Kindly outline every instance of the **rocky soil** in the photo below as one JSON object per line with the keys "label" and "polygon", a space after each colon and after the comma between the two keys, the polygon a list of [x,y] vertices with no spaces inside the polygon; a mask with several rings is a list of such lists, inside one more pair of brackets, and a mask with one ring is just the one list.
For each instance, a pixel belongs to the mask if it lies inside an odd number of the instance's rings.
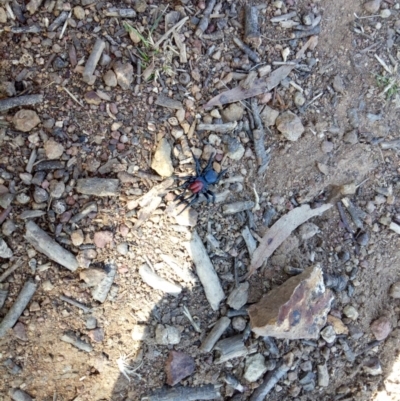
{"label": "rocky soil", "polygon": [[[400,203],[398,116],[400,89],[398,74],[400,34],[400,3],[395,0],[349,1],[341,0],[279,0],[270,2],[129,0],[114,2],[87,0],[0,0],[0,378],[0,400],[251,400],[398,400],[400,282],[399,265]],[[185,197],[204,189],[189,207]],[[204,170],[201,183],[192,177]]]}

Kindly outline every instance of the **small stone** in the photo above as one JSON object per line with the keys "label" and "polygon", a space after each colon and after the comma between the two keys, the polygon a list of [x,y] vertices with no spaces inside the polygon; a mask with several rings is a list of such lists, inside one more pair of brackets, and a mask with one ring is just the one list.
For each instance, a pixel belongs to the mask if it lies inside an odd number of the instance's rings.
{"label": "small stone", "polygon": [[171,147],[166,138],[162,138],[158,144],[153,158],[151,166],[160,176],[165,177],[170,177],[173,173],[174,169],[173,168],[171,157]]}
{"label": "small stone", "polygon": [[60,57],[56,57],[53,62],[52,65],[54,70],[57,71],[61,70],[67,67],[68,66],[68,62],[64,60]]}
{"label": "small stone", "polygon": [[218,135],[214,134],[210,134],[208,138],[208,142],[213,146],[219,146],[221,143],[221,139]]}
{"label": "small stone", "polygon": [[5,193],[0,195],[0,207],[4,208],[2,209],[7,209],[11,204],[14,198],[14,195],[9,193]]}
{"label": "small stone", "polygon": [[31,303],[29,307],[29,311],[32,312],[37,312],[41,310],[40,306],[38,302],[35,301]]}
{"label": "small stone", "polygon": [[240,120],[243,118],[244,110],[242,106],[238,103],[232,103],[225,109],[221,111],[221,115],[223,120],[223,122],[232,122]]}
{"label": "small stone", "polygon": [[84,240],[84,236],[83,231],[79,229],[80,230],[73,231],[71,234],[71,241],[73,245],[77,247],[83,244]]}
{"label": "small stone", "polygon": [[241,316],[237,316],[232,319],[232,325],[233,329],[239,332],[240,332],[244,331],[247,325],[247,320]]}
{"label": "small stone", "polygon": [[228,148],[227,156],[231,159],[234,160],[239,160],[243,157],[245,153],[245,149],[243,145],[240,143],[238,139],[234,138],[229,141]]}
{"label": "small stone", "polygon": [[28,4],[26,5],[26,9],[32,16],[38,10],[42,2],[42,0],[30,0]]}
{"label": "small stone", "polygon": [[322,364],[317,366],[318,376],[318,385],[321,387],[327,387],[329,384],[329,376],[328,369],[326,364]]}
{"label": "small stone", "polygon": [[65,200],[61,199],[55,199],[52,203],[51,208],[57,215],[61,215],[62,214],[66,211],[67,207]]}
{"label": "small stone", "polygon": [[45,144],[44,147],[47,159],[59,159],[62,155],[64,151],[64,147],[53,139],[49,139]]}
{"label": "small stone", "polygon": [[302,224],[299,229],[299,234],[301,238],[303,241],[311,238],[320,232],[319,227],[313,223],[308,222],[303,224]]}
{"label": "small stone", "polygon": [[358,318],[359,314],[357,310],[353,306],[349,305],[348,305],[343,309],[343,314],[344,312],[345,316],[352,320],[356,320]]}
{"label": "small stone", "polygon": [[167,377],[167,383],[169,386],[173,386],[177,384],[182,380],[187,377],[193,374],[195,370],[195,363],[193,358],[185,353],[172,350],[169,354],[168,358],[166,362],[165,369]]}
{"label": "small stone", "polygon": [[392,326],[390,321],[387,317],[383,316],[374,321],[371,325],[370,328],[372,332],[376,339],[376,340],[381,341],[386,339],[389,335],[392,330]]}
{"label": "small stone", "polygon": [[178,225],[182,226],[191,227],[195,227],[197,223],[198,215],[198,214],[195,210],[191,208],[188,208],[181,213],[175,216],[175,220]]}
{"label": "small stone", "polygon": [[77,182],[76,190],[80,193],[87,195],[104,196],[119,196],[119,179],[95,178],[88,178],[86,179],[78,179]]}
{"label": "small stone", "polygon": [[356,240],[359,245],[363,246],[367,246],[369,242],[370,238],[370,235],[366,232],[362,232],[361,234],[357,236]]}
{"label": "small stone", "polygon": [[333,83],[333,87],[335,91],[341,94],[344,94],[345,92],[345,86],[343,80],[340,75],[336,75],[334,78]]}
{"label": "small stone", "polygon": [[382,369],[381,364],[378,357],[373,357],[368,360],[364,362],[363,369],[365,372],[373,376],[379,375],[382,374]]}
{"label": "small stone", "polygon": [[389,293],[391,297],[396,299],[400,298],[400,281],[393,284],[392,285],[390,289],[390,293]]}
{"label": "small stone", "polygon": [[84,8],[80,6],[75,6],[73,10],[74,15],[76,19],[80,20],[84,20],[85,18],[86,17]]}
{"label": "small stone", "polygon": [[79,276],[80,279],[84,281],[87,285],[89,287],[95,287],[99,285],[104,279],[107,275],[107,273],[105,270],[94,268],[89,268],[91,269],[87,269],[80,271]]}
{"label": "small stone", "polygon": [[13,253],[4,240],[0,238],[0,258],[10,259],[13,255]]}
{"label": "small stone", "polygon": [[389,18],[391,16],[391,12],[390,9],[384,9],[380,11],[380,17],[386,19],[384,18]]}
{"label": "small stone", "polygon": [[88,334],[89,338],[93,341],[99,343],[104,341],[104,332],[103,328],[96,328],[96,329],[89,331]]}
{"label": "small stone", "polygon": [[36,112],[32,110],[20,110],[14,115],[13,119],[13,123],[17,131],[28,132],[30,131],[40,123],[40,120]]}
{"label": "small stone", "polygon": [[329,153],[333,151],[334,147],[333,143],[330,141],[326,141],[328,140],[324,141],[323,141],[321,145],[321,150],[325,153]]}
{"label": "small stone", "polygon": [[147,7],[147,2],[144,0],[135,0],[134,4],[134,8],[136,12],[141,13],[145,12]]}
{"label": "small stone", "polygon": [[26,325],[20,322],[17,322],[15,326],[13,328],[14,335],[19,339],[23,341],[28,341],[28,339]]}
{"label": "small stone", "polygon": [[275,125],[277,119],[279,115],[279,111],[275,110],[268,106],[265,106],[263,110],[260,115],[261,118],[264,124],[264,126],[271,126]]}
{"label": "small stone", "polygon": [[7,15],[5,10],[3,9],[5,8],[0,7],[0,23],[4,23],[3,24],[7,22]]}
{"label": "small stone", "polygon": [[357,326],[352,324],[348,324],[349,333],[352,338],[357,341],[358,340],[364,335],[363,331]]}
{"label": "small stone", "polygon": [[33,193],[33,197],[36,203],[42,203],[47,201],[49,197],[49,195],[47,191],[41,187],[35,186],[34,192]]}
{"label": "small stone", "polygon": [[349,331],[346,325],[338,318],[334,316],[330,315],[328,315],[328,317],[327,321],[333,328],[337,336],[338,335],[345,334],[346,336],[349,332]]}
{"label": "small stone", "polygon": [[170,345],[179,344],[181,337],[180,331],[176,328],[172,326],[159,324],[156,328],[155,334],[155,338],[156,344],[165,345]]}
{"label": "small stone", "polygon": [[246,304],[248,299],[249,284],[246,280],[246,282],[240,283],[238,287],[234,288],[233,290],[230,294],[227,300],[227,304],[234,309],[237,310],[239,309]]}
{"label": "small stone", "polygon": [[358,143],[358,135],[356,130],[353,130],[348,132],[343,136],[343,140],[345,143],[352,144],[352,145]]}
{"label": "small stone", "polygon": [[302,93],[300,92],[296,92],[294,98],[294,103],[298,106],[300,107],[304,105],[306,101],[306,99]]}
{"label": "small stone", "polygon": [[246,381],[251,382],[255,382],[265,373],[267,369],[265,365],[265,359],[263,355],[259,354],[255,354],[246,358],[245,365],[245,369],[243,377]]}
{"label": "small stone", "polygon": [[84,97],[86,102],[89,104],[94,105],[99,105],[102,101],[102,100],[95,91],[90,91],[86,93],[85,93]]}
{"label": "small stone", "polygon": [[14,222],[11,220],[7,220],[3,223],[2,227],[2,231],[3,235],[7,237],[11,235],[16,230],[16,226]]}
{"label": "small stone", "polygon": [[49,192],[53,199],[57,199],[61,198],[65,190],[65,183],[62,181],[60,181],[52,180],[49,187]]}
{"label": "small stone", "polygon": [[43,282],[42,286],[43,290],[47,292],[51,291],[54,287],[52,283],[48,280],[47,280]]}
{"label": "small stone", "polygon": [[127,255],[129,251],[128,244],[125,242],[118,244],[116,248],[118,253],[122,255]]}
{"label": "small stone", "polygon": [[381,0],[373,0],[369,1],[364,4],[364,8],[368,13],[373,14],[377,13],[379,10],[381,4]]}
{"label": "small stone", "polygon": [[176,111],[175,115],[179,123],[181,123],[185,120],[185,116],[186,114],[185,110],[181,108]]}
{"label": "small stone", "polygon": [[299,117],[295,114],[289,111],[286,111],[279,116],[276,120],[276,124],[277,128],[282,134],[285,138],[291,141],[297,141],[301,136],[304,131],[304,128]]}
{"label": "small stone", "polygon": [[103,79],[106,85],[110,87],[114,87],[117,86],[117,78],[115,74],[111,69],[104,74]]}
{"label": "small stone", "polygon": [[127,63],[116,62],[113,67],[117,80],[118,83],[121,88],[125,90],[129,89],[130,85],[133,81],[133,67],[131,64]]}
{"label": "small stone", "polygon": [[306,361],[300,364],[300,369],[305,372],[313,371],[312,370],[312,362],[308,360],[309,361]]}
{"label": "small stone", "polygon": [[332,326],[326,326],[321,332],[321,336],[328,344],[332,344],[336,339],[336,334]]}
{"label": "small stone", "polygon": [[113,241],[113,233],[109,231],[99,231],[94,234],[94,236],[93,241],[97,248],[105,248],[109,243],[110,245]]}
{"label": "small stone", "polygon": [[93,316],[89,316],[86,321],[86,327],[88,330],[92,330],[96,328],[97,326],[97,319]]}
{"label": "small stone", "polygon": [[24,193],[21,193],[17,195],[16,199],[19,204],[26,204],[30,202],[30,197]]}

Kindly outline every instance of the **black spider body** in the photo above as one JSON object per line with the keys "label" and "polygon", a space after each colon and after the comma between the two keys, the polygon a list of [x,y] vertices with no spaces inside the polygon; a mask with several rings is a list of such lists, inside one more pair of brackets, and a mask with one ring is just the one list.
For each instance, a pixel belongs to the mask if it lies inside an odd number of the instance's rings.
{"label": "black spider body", "polygon": [[[175,197],[181,201],[177,205],[184,203],[188,204],[180,213],[193,204],[198,201],[200,193],[205,195],[208,204],[210,201],[210,196],[215,203],[215,195],[209,188],[209,186],[217,183],[226,171],[225,169],[218,173],[211,167],[212,159],[212,155],[211,155],[205,168],[201,170],[200,162],[197,158],[193,156],[195,162],[196,172],[195,176],[184,177],[185,182],[176,189],[181,188],[184,190],[182,194]],[[188,191],[192,193],[189,196],[185,198],[186,192]]]}

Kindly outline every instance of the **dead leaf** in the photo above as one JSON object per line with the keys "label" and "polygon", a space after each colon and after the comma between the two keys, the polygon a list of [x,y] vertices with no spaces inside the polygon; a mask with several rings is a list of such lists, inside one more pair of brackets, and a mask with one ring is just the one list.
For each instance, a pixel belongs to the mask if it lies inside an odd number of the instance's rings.
{"label": "dead leaf", "polygon": [[326,204],[312,210],[309,205],[306,204],[292,210],[278,220],[266,233],[263,237],[253,255],[247,276],[248,277],[252,275],[264,262],[267,258],[271,256],[276,249],[282,244],[297,227],[304,223],[312,217],[320,215],[333,206],[332,204]]}

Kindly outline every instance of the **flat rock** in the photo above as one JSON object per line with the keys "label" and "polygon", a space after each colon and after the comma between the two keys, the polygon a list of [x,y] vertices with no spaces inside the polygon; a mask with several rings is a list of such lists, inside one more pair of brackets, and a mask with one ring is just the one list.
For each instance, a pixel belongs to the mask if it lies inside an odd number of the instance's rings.
{"label": "flat rock", "polygon": [[13,255],[13,253],[12,251],[4,240],[0,238],[0,258],[10,259]]}
{"label": "flat rock", "polygon": [[86,179],[78,179],[77,182],[76,190],[80,193],[87,195],[106,196],[119,196],[119,179],[94,178],[88,178]]}
{"label": "flat rock", "polygon": [[133,67],[131,64],[127,63],[116,62],[113,67],[116,77],[118,84],[121,88],[125,90],[129,89],[130,85],[133,81]]}
{"label": "flat rock", "polygon": [[93,241],[97,248],[105,248],[109,243],[110,245],[113,241],[113,233],[110,231],[99,231],[94,234],[94,236]]}
{"label": "flat rock", "polygon": [[173,173],[174,169],[173,168],[171,157],[171,147],[166,138],[162,138],[158,144],[152,161],[151,166],[160,176],[165,177],[170,177]]}
{"label": "flat rock", "polygon": [[373,0],[369,1],[364,4],[364,8],[367,12],[371,14],[375,14],[379,11],[381,3],[381,0]]}
{"label": "flat rock", "polygon": [[290,141],[297,141],[301,136],[304,131],[304,128],[299,117],[295,114],[289,111],[286,111],[279,116],[276,120],[277,129],[281,132],[284,137]]}
{"label": "flat rock", "polygon": [[4,23],[3,24],[7,22],[7,15],[5,10],[3,9],[5,8],[0,7],[0,23]]}
{"label": "flat rock", "polygon": [[171,386],[175,385],[185,378],[193,374],[195,367],[195,363],[193,358],[185,353],[172,350],[169,354],[168,358],[166,362],[165,369],[167,377],[167,384]]}
{"label": "flat rock", "polygon": [[170,345],[179,344],[181,337],[180,331],[176,328],[172,326],[159,324],[156,328],[155,335],[155,339],[157,344],[164,345]]}
{"label": "flat rock", "polygon": [[272,290],[267,294],[257,303],[250,306],[248,310],[251,322],[253,332],[259,336],[269,336],[278,338],[295,339],[318,339],[319,337],[321,328],[326,324],[327,316],[330,309],[333,298],[332,292],[328,289],[325,289],[321,267],[318,264],[305,269],[300,275],[290,278],[282,285]]}
{"label": "flat rock", "polygon": [[381,341],[387,338],[390,333],[392,330],[392,326],[390,321],[387,317],[383,316],[374,321],[371,325],[370,328],[376,339],[376,340]]}
{"label": "flat rock", "polygon": [[279,115],[279,111],[275,110],[268,106],[265,106],[263,110],[260,115],[264,125],[265,126],[269,127],[270,126],[274,126]]}
{"label": "flat rock", "polygon": [[234,309],[238,310],[239,309],[246,304],[248,299],[249,283],[247,282],[242,282],[244,283],[240,283],[238,287],[234,288],[232,292],[230,294],[227,300],[227,304]]}
{"label": "flat rock", "polygon": [[256,354],[246,358],[244,376],[243,374],[244,379],[250,382],[255,382],[266,372],[267,368],[265,364],[265,357],[261,354]]}
{"label": "flat rock", "polygon": [[30,131],[40,123],[40,120],[36,112],[32,110],[20,110],[14,115],[13,119],[13,123],[17,131],[28,132]]}
{"label": "flat rock", "polygon": [[0,195],[0,207],[4,208],[2,209],[7,209],[11,204],[14,198],[14,195],[9,193],[5,193]]}
{"label": "flat rock", "polygon": [[72,271],[75,271],[78,267],[78,263],[76,258],[73,254],[66,250],[62,247],[56,242],[45,232],[33,222],[30,221],[26,223],[26,230],[25,239],[38,251],[44,254],[52,260]]}
{"label": "flat rock", "polygon": [[82,20],[86,17],[84,8],[80,6],[75,6],[73,10],[74,15],[78,20]]}

